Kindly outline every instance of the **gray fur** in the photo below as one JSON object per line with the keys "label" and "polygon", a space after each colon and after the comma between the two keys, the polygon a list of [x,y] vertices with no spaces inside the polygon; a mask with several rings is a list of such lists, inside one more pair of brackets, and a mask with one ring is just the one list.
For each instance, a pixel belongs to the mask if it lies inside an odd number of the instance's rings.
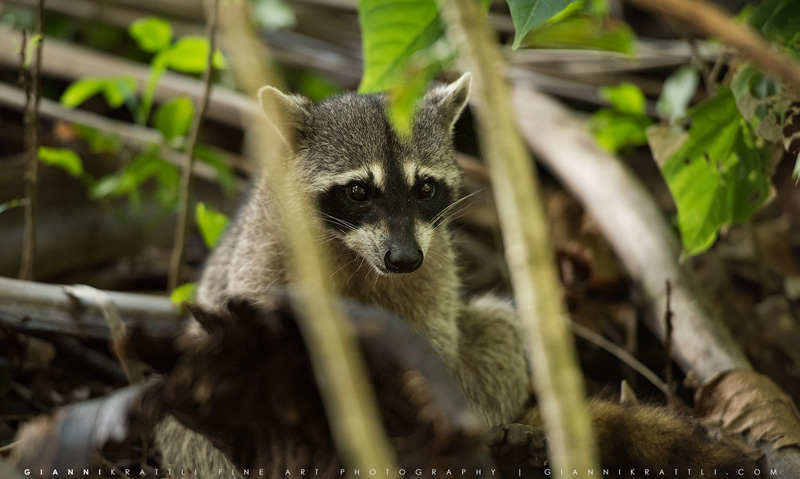
{"label": "gray fur", "polygon": [[[331,247],[330,269],[337,292],[362,302],[382,306],[403,318],[432,345],[462,385],[467,396],[488,425],[514,421],[520,414],[529,396],[529,375],[514,312],[510,305],[488,297],[465,304],[459,297],[460,282],[451,236],[445,224],[421,229],[426,245],[426,254],[422,267],[409,274],[381,274],[365,263],[370,260],[336,236],[328,243]],[[385,98],[377,95],[345,95],[317,104],[267,88],[260,91],[261,102],[275,101],[282,109],[294,131],[290,167],[312,195],[329,188],[333,178],[380,165],[384,175],[406,175],[410,166],[436,176],[457,193],[462,181],[452,147],[452,126],[465,105],[469,93],[470,79],[468,73],[452,84],[434,89],[426,95],[417,114],[411,141],[400,141],[389,126],[384,113]],[[274,288],[292,283],[285,266],[281,223],[272,200],[274,193],[262,182],[257,186],[235,222],[206,265],[198,290],[198,303],[205,308],[220,308],[229,297],[243,297],[265,306]],[[172,420],[163,424],[157,438],[167,463],[188,466],[199,460],[196,454],[209,452],[207,441]],[[197,326],[186,335],[188,344],[200,340],[202,334]],[[181,434],[192,438],[183,443],[178,439]]]}

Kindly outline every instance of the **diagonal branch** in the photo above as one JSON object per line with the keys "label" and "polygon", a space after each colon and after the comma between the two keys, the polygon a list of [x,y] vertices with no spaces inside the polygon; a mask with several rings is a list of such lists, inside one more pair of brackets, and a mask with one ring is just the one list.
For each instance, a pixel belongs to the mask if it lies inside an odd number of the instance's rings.
{"label": "diagonal branch", "polygon": [[677,20],[698,32],[719,38],[748,58],[754,63],[773,75],[785,85],[793,90],[796,94],[800,94],[800,64],[789,57],[777,51],[755,31],[747,26],[735,21],[729,14],[720,8],[703,0],[625,0],[638,7]]}

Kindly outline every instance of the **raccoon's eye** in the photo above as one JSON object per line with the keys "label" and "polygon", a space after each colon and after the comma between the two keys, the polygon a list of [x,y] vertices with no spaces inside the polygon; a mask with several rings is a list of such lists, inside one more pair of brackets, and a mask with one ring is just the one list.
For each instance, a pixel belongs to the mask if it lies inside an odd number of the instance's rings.
{"label": "raccoon's eye", "polygon": [[419,186],[418,193],[418,198],[424,200],[428,200],[433,198],[435,194],[436,190],[434,183],[430,181],[426,181]]}
{"label": "raccoon's eye", "polygon": [[364,185],[356,183],[346,186],[346,194],[349,200],[356,202],[363,202],[369,199],[369,193],[367,189]]}

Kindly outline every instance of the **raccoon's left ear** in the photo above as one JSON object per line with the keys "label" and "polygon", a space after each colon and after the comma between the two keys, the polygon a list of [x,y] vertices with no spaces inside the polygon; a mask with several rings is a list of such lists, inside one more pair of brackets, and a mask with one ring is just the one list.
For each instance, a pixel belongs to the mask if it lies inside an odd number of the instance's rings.
{"label": "raccoon's left ear", "polygon": [[[263,112],[281,134],[291,135],[292,138],[283,138],[293,146],[298,136],[302,136],[307,128],[312,104],[310,100],[302,96],[286,94],[275,88],[270,86],[264,86],[258,92],[258,100]],[[276,121],[283,121],[287,129],[280,128],[277,124]],[[281,119],[276,119],[277,115]]]}
{"label": "raccoon's left ear", "polygon": [[447,85],[436,87],[426,94],[425,100],[437,107],[442,122],[451,130],[466,104],[469,96],[471,84],[471,73],[467,72],[462,75],[459,79]]}

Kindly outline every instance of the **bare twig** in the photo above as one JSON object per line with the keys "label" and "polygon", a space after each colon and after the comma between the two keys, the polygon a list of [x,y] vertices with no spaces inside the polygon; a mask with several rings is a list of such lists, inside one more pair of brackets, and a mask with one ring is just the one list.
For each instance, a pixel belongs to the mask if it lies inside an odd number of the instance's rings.
{"label": "bare twig", "polygon": [[540,199],[538,179],[516,125],[508,87],[503,76],[504,65],[496,44],[476,0],[439,0],[439,5],[448,36],[459,49],[461,62],[474,76],[472,104],[477,115],[478,130],[490,172],[516,301],[534,371],[533,376],[552,454],[554,466],[580,470],[593,470],[598,461],[582,379],[578,366],[574,345],[568,326],[543,207]]}
{"label": "bare twig", "polygon": [[672,358],[673,330],[673,314],[671,308],[671,283],[669,279],[665,280],[666,295],[666,303],[664,315],[666,331],[664,341],[665,368],[664,373],[665,377],[665,381],[668,387],[664,392],[666,397],[667,404],[672,408],[675,403],[675,396],[676,386],[673,379]]}
{"label": "bare twig", "polygon": [[189,219],[192,215],[189,203],[192,185],[194,156],[197,140],[204,115],[209,103],[213,73],[213,59],[216,48],[216,27],[218,7],[218,0],[208,0],[207,36],[209,43],[209,49],[206,68],[203,74],[203,94],[195,112],[186,148],[182,173],[178,218],[176,223],[175,238],[170,265],[168,281],[168,288],[171,292],[178,286],[181,280],[181,275],[185,254],[185,245],[189,227]]}
{"label": "bare twig", "polygon": [[718,37],[748,58],[754,63],[773,75],[797,94],[800,94],[800,64],[789,57],[777,51],[765,40],[752,29],[733,20],[730,14],[719,7],[704,0],[625,0],[638,7],[676,20],[703,34]]}
{"label": "bare twig", "polygon": [[101,311],[110,332],[113,351],[118,358],[129,383],[140,383],[144,381],[143,371],[124,354],[124,342],[127,328],[121,317],[120,311],[113,299],[105,292],[86,285],[75,285],[73,286],[64,286],[65,292],[76,300],[96,307]]}
{"label": "bare twig", "polygon": [[669,387],[667,383],[659,378],[656,374],[627,351],[607,339],[601,335],[577,323],[573,322],[571,326],[575,334],[597,345],[616,357],[641,375],[657,388],[666,394],[668,394]]}
{"label": "bare twig", "polygon": [[37,12],[37,34],[31,41],[35,42],[34,56],[31,60],[31,66],[27,65],[28,59],[26,58],[27,42],[23,41],[22,57],[24,73],[27,103],[27,108],[25,114],[26,138],[28,153],[28,165],[26,173],[26,193],[24,209],[25,222],[21,263],[19,275],[21,279],[33,279],[33,269],[36,238],[35,221],[36,217],[35,212],[37,203],[39,167],[38,151],[39,143],[39,102],[41,95],[41,61],[42,55],[43,33],[44,0],[39,0]]}
{"label": "bare twig", "polygon": [[[335,445],[344,464],[351,469],[394,469],[395,458],[381,423],[374,392],[368,382],[365,366],[351,329],[347,327],[339,304],[332,299],[328,283],[330,276],[323,258],[324,245],[314,239],[320,237],[313,222],[304,219],[312,217],[310,203],[302,188],[290,186],[294,179],[286,173],[285,151],[277,151],[283,143],[280,138],[291,138],[277,105],[267,106],[269,121],[261,115],[246,120],[256,142],[257,157],[263,161],[264,179],[273,191],[288,192],[275,197],[282,223],[284,236],[289,255],[290,276],[302,292],[294,305],[298,311],[300,329],[306,342]],[[220,19],[223,45],[228,47],[229,61],[236,79],[244,90],[255,97],[256,91],[266,84],[275,84],[270,51],[256,39],[251,30],[246,2],[236,2],[223,10]]]}

